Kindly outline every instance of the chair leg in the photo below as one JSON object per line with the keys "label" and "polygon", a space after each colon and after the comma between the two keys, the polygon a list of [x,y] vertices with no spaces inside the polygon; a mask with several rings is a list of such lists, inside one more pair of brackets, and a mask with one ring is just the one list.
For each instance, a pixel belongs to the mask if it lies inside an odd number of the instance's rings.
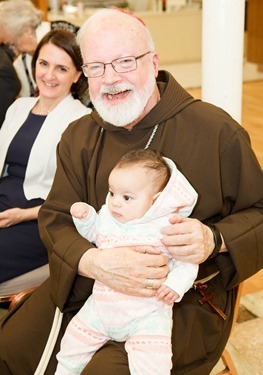
{"label": "chair leg", "polygon": [[226,374],[231,375],[238,375],[237,371],[230,355],[227,350],[228,349],[224,349],[223,353],[222,354],[221,359],[225,367],[226,368],[215,375],[222,375]]}

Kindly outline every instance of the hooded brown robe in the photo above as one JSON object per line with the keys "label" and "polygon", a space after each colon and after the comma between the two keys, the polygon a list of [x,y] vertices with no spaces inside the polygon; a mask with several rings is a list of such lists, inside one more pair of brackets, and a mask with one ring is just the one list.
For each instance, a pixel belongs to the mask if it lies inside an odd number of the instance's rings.
{"label": "hooded brown robe", "polygon": [[[70,205],[76,201],[86,201],[97,209],[103,204],[108,190],[107,176],[121,156],[132,149],[145,147],[156,124],[160,124],[149,147],[161,151],[163,155],[172,159],[198,193],[198,201],[191,216],[203,222],[216,223],[224,238],[228,251],[208,260],[201,264],[198,279],[202,279],[218,271],[218,275],[208,282],[208,292],[215,292],[214,302],[227,314],[227,320],[223,320],[207,303],[199,304],[200,296],[194,288],[187,292],[181,302],[174,305],[173,344],[173,374],[208,375],[219,359],[229,337],[235,301],[235,286],[258,271],[263,267],[263,178],[262,171],[251,147],[249,138],[245,130],[220,108],[194,99],[166,72],[160,72],[157,82],[162,99],[131,131],[104,123],[96,111],[72,123],[65,131],[58,148],[58,167],[51,193],[40,211],[39,220],[40,235],[49,253],[51,277],[22,304],[18,306],[2,320],[0,335],[0,374],[25,375],[33,374],[43,351],[53,319],[55,306],[64,312],[62,327],[51,359],[45,374],[53,375],[56,367],[55,353],[59,350],[59,342],[69,320],[82,305],[92,291],[92,280],[77,275],[78,263],[84,252],[94,246],[77,233],[69,212]],[[88,375],[129,375],[127,357],[122,343],[109,342],[106,346],[97,352],[82,373]]]}

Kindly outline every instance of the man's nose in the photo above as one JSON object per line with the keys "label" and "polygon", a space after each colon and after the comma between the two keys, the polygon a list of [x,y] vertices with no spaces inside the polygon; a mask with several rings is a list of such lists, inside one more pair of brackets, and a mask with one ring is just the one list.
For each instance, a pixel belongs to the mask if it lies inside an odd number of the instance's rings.
{"label": "man's nose", "polygon": [[121,78],[120,73],[118,73],[114,70],[113,66],[109,63],[110,64],[105,64],[105,69],[103,77],[103,81],[107,83],[112,83],[120,80]]}

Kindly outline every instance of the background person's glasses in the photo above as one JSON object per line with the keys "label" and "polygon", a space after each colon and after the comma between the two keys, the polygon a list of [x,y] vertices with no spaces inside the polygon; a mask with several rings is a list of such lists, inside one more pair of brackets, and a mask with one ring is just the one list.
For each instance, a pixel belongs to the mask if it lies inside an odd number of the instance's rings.
{"label": "background person's glasses", "polygon": [[145,56],[153,51],[149,51],[136,57],[134,56],[128,56],[120,58],[114,59],[112,62],[108,63],[97,62],[87,63],[81,66],[84,74],[87,78],[94,78],[103,76],[105,72],[106,65],[111,65],[115,72],[120,73],[126,73],[137,69],[137,60]]}

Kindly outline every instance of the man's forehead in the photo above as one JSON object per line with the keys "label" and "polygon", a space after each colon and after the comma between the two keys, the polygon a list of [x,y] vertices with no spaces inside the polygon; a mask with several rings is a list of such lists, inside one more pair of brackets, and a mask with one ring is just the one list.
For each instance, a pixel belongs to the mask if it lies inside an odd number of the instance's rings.
{"label": "man's forehead", "polygon": [[106,57],[106,60],[110,59],[112,60],[120,57],[140,54],[142,50],[146,49],[147,44],[145,39],[135,33],[131,33],[127,34],[126,30],[120,31],[117,33],[111,30],[108,33],[105,29],[100,33],[96,33],[96,38],[94,38],[90,35],[87,35],[84,39],[81,47],[83,56],[86,61],[92,59],[103,59],[102,62]]}

